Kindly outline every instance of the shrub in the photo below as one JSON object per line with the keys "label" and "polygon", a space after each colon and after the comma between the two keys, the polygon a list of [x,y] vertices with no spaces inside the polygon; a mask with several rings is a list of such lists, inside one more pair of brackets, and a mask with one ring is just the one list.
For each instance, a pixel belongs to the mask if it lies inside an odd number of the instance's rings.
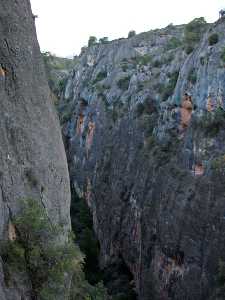
{"label": "shrub", "polygon": [[108,37],[102,37],[104,38],[100,38],[99,41],[100,44],[105,44],[109,43],[109,41]]}
{"label": "shrub", "polygon": [[158,60],[155,60],[153,63],[153,67],[158,68],[160,68],[163,64],[163,62]]}
{"label": "shrub", "polygon": [[207,25],[207,24],[204,18],[200,17],[202,18],[197,18],[193,20],[185,26],[185,30],[184,34],[185,34],[184,38],[185,48],[186,53],[188,54],[192,52],[196,45],[200,40],[204,32]]}
{"label": "shrub", "polygon": [[107,77],[107,72],[105,71],[100,71],[97,75],[93,82],[93,84],[95,84],[100,81],[101,81],[105,78]]}
{"label": "shrub", "polygon": [[203,67],[205,63],[205,59],[202,55],[200,58],[200,62]]}
{"label": "shrub", "polygon": [[189,45],[185,47],[185,51],[187,55],[188,55],[193,52],[194,48],[193,46]]}
{"label": "shrub", "polygon": [[218,292],[217,290],[218,295],[216,295],[222,298],[220,299],[224,299],[225,295],[225,263],[224,261],[220,261],[219,263],[219,267],[217,279],[218,287]]}
{"label": "shrub", "polygon": [[1,255],[9,273],[12,272],[28,272],[32,283],[32,287],[35,297],[45,300],[50,299],[55,299],[54,297],[57,293],[61,293],[64,289],[64,284],[65,274],[82,273],[82,267],[83,257],[80,251],[75,245],[71,236],[64,244],[57,244],[55,237],[63,233],[61,228],[52,224],[49,219],[44,208],[36,201],[28,198],[26,201],[23,201],[23,209],[20,215],[16,217],[13,221],[17,234],[17,239],[14,241],[9,241],[3,246]]}
{"label": "shrub", "polygon": [[188,76],[188,81],[192,83],[193,84],[195,84],[197,80],[197,76],[196,69],[194,68],[192,68],[189,73]]}
{"label": "shrub", "polygon": [[225,111],[221,108],[217,108],[214,112],[208,113],[210,112],[206,112],[201,119],[197,122],[196,127],[199,126],[207,132],[205,133],[213,137],[217,135],[219,133],[220,129],[225,127]]}
{"label": "shrub", "polygon": [[167,85],[163,87],[162,92],[162,100],[164,101],[168,99],[173,94],[174,90],[175,89],[179,74],[179,71],[176,71],[171,74],[169,74],[170,79],[169,80],[168,84]]}
{"label": "shrub", "polygon": [[148,54],[144,54],[146,55],[139,56],[135,58],[136,63],[140,65],[147,65],[152,62],[152,57]]}
{"label": "shrub", "polygon": [[97,42],[97,38],[94,36],[90,36],[88,42],[88,47],[90,47],[96,44]]}
{"label": "shrub", "polygon": [[211,46],[217,43],[218,43],[219,39],[219,37],[217,33],[213,33],[215,34],[210,35],[208,39],[209,45]]}
{"label": "shrub", "polygon": [[218,172],[220,172],[224,173],[225,171],[225,155],[221,155],[223,156],[220,156],[216,158],[211,161],[211,165],[212,169]]}
{"label": "shrub", "polygon": [[124,91],[128,89],[129,87],[131,76],[127,76],[118,80],[117,85],[120,89]]}
{"label": "shrub", "polygon": [[224,48],[221,54],[221,58],[224,63],[225,63],[225,48]]}
{"label": "shrub", "polygon": [[136,34],[137,33],[133,30],[131,30],[128,34],[128,38],[131,38],[135,36]]}
{"label": "shrub", "polygon": [[170,50],[175,49],[181,46],[182,44],[182,43],[178,38],[174,37],[172,37],[168,42],[165,47],[166,50]]}

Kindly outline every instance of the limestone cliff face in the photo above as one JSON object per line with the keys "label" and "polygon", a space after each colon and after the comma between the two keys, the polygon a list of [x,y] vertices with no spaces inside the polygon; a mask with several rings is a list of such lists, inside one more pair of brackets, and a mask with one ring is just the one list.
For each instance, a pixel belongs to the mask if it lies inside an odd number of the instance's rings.
{"label": "limestone cliff face", "polygon": [[[20,210],[19,204],[21,199],[30,197],[41,201],[52,221],[64,225],[65,230],[70,229],[70,217],[69,213],[70,199],[70,191],[66,159],[59,126],[55,110],[53,107],[36,36],[34,20],[28,0],[19,1],[9,0],[1,0],[0,5],[0,99],[1,103],[0,136],[0,240],[13,239],[16,233],[10,221]],[[29,278],[12,278],[10,286],[5,284],[5,276],[0,257],[0,300],[6,300],[29,299]]]}
{"label": "limestone cliff face", "polygon": [[225,126],[225,22],[222,18],[214,24],[206,25],[193,50],[184,50],[184,46],[189,47],[185,26],[169,26],[164,29],[141,34],[128,39],[117,40],[105,45],[96,45],[87,49],[80,57],[77,65],[69,77],[63,98],[59,107],[69,158],[71,178],[77,192],[85,197],[93,213],[94,224],[101,246],[101,263],[103,267],[115,262],[119,257],[123,259],[133,275],[140,300],[159,299],[188,299],[195,300],[216,299],[215,294],[219,260],[225,260],[225,206],[224,195],[225,145],[224,140]]}

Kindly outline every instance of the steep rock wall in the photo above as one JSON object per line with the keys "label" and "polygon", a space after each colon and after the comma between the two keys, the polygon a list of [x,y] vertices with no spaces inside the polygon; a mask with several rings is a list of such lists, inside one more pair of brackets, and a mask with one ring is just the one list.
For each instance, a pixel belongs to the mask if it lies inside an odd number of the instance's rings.
{"label": "steep rock wall", "polygon": [[[70,230],[70,191],[67,165],[57,116],[51,100],[39,47],[36,36],[34,20],[28,0],[17,1],[9,0],[1,0],[0,5],[0,97],[1,101],[0,140],[0,241],[15,237],[15,233],[10,221],[20,210],[20,200],[29,197],[40,200],[52,222],[63,225],[65,231]],[[12,278],[10,286],[6,286],[1,258],[0,257],[0,300],[30,299],[30,287],[29,278]]]}
{"label": "steep rock wall", "polygon": [[[105,45],[97,45],[87,49],[79,58],[79,62],[69,77],[63,98],[59,107],[68,154],[71,178],[77,192],[85,198],[92,211],[95,229],[101,245],[101,263],[103,268],[122,257],[134,277],[137,291],[140,300],[159,299],[215,299],[219,260],[225,260],[224,250],[225,242],[224,162],[225,104],[225,70],[224,66],[225,32],[225,21],[222,19],[214,24],[205,26],[204,34],[200,39],[193,52],[187,54],[183,47],[185,30],[185,26],[169,26],[164,29],[141,34],[131,38],[118,40]],[[209,46],[209,37],[214,33],[218,34],[219,42]]]}

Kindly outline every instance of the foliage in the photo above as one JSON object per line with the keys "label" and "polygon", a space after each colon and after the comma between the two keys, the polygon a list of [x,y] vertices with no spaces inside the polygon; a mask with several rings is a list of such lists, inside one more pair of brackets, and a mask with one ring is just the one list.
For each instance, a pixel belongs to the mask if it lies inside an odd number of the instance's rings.
{"label": "foliage", "polygon": [[[67,276],[73,275],[73,277],[80,278],[79,285],[86,285],[83,275],[82,267],[83,261],[83,256],[73,240],[73,236],[69,234],[67,239],[64,243],[57,241],[57,236],[64,234],[63,229],[59,226],[52,224],[43,206],[39,202],[32,199],[27,199],[22,202],[22,211],[13,221],[17,234],[17,239],[14,241],[7,241],[3,247],[1,255],[9,274],[12,272],[28,272],[32,286],[32,290],[35,296],[42,300],[48,300],[55,299],[56,295],[65,293],[64,283]],[[79,289],[78,282],[76,282],[76,288]]]}
{"label": "foliage", "polygon": [[157,60],[156,59],[153,63],[153,67],[158,68],[159,68],[163,65],[163,61]]}
{"label": "foliage", "polygon": [[97,38],[94,36],[90,36],[88,42],[88,47],[90,47],[96,44],[97,42]]}
{"label": "foliage", "polygon": [[135,59],[134,59],[136,63],[136,64],[141,65],[147,65],[152,62],[152,58],[149,54],[145,54],[145,55],[135,57]]}
{"label": "foliage", "polygon": [[195,84],[197,80],[197,76],[196,69],[194,68],[192,68],[189,73],[188,76],[188,81],[192,83],[193,84]]}
{"label": "foliage", "polygon": [[43,52],[42,55],[49,86],[52,92],[59,98],[61,94],[65,87],[67,81],[66,76],[67,73],[75,66],[77,62],[77,58],[71,59],[58,57],[54,55],[49,52]]}
{"label": "foliage", "polygon": [[135,36],[136,34],[137,33],[133,30],[131,30],[128,34],[128,38],[131,38]]}
{"label": "foliage", "polygon": [[225,127],[225,111],[221,108],[220,107],[215,110],[216,111],[211,112],[207,112],[202,116],[200,120],[198,120],[195,126],[196,127],[200,127],[205,130],[206,134],[207,134],[213,137],[217,135],[219,133],[220,129]]}
{"label": "foliage", "polygon": [[152,100],[148,98],[147,97],[143,103],[139,102],[136,107],[136,116],[139,117],[143,115],[144,114],[149,114],[149,115],[155,112],[156,112],[156,108]]}
{"label": "foliage", "polygon": [[185,51],[187,55],[188,55],[193,52],[194,48],[192,45],[188,45],[185,47]]}
{"label": "foliage", "polygon": [[98,266],[98,258],[100,250],[98,241],[95,234],[93,230],[93,223],[91,214],[87,205],[84,199],[79,198],[76,193],[72,190],[71,215],[72,227],[77,239],[77,242],[83,253],[85,253],[85,260],[84,271],[86,275],[87,280],[92,284],[98,283],[101,279],[101,273]]}
{"label": "foliage", "polygon": [[210,35],[208,39],[209,45],[211,46],[217,43],[218,43],[219,39],[219,37],[217,33],[214,33]]}
{"label": "foliage", "polygon": [[222,298],[220,299],[224,299],[225,297],[225,263],[224,261],[220,261],[219,263],[218,280],[217,279],[218,283],[218,296]]}
{"label": "foliage", "polygon": [[186,53],[188,54],[192,52],[196,45],[200,40],[204,32],[207,25],[207,24],[204,18],[202,16],[201,18],[197,18],[193,20],[185,26],[185,34],[184,38],[185,48]]}
{"label": "foliage", "polygon": [[167,43],[165,47],[166,50],[170,50],[175,49],[181,46],[182,44],[182,43],[178,38],[174,37],[172,37]]}
{"label": "foliage", "polygon": [[203,67],[205,63],[205,59],[202,55],[200,58],[200,62]]}
{"label": "foliage", "polygon": [[100,38],[99,41],[100,44],[105,44],[109,43],[109,41],[108,37],[102,37],[104,38]]}
{"label": "foliage", "polygon": [[127,76],[122,78],[117,81],[117,84],[118,88],[124,91],[126,91],[129,87],[131,76],[129,75]]}
{"label": "foliage", "polygon": [[225,63],[225,49],[224,47],[221,54],[221,58],[224,63]]}
{"label": "foliage", "polygon": [[225,155],[222,155],[216,158],[211,161],[211,166],[214,171],[218,171],[223,173],[224,176],[225,170]]}
{"label": "foliage", "polygon": [[97,75],[93,82],[93,84],[95,84],[100,81],[101,81],[105,78],[107,77],[107,71],[100,71]]}
{"label": "foliage", "polygon": [[174,90],[175,89],[179,74],[179,71],[176,71],[174,72],[168,75],[170,76],[169,81],[167,85],[165,86],[164,87],[162,91],[162,100],[164,101],[168,99],[173,94]]}

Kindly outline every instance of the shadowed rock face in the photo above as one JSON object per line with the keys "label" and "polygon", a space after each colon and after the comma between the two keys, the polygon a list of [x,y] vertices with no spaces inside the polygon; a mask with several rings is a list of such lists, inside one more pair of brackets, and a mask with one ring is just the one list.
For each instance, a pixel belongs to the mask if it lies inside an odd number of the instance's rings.
{"label": "shadowed rock face", "polygon": [[[70,191],[66,159],[57,117],[51,101],[49,88],[48,88],[41,56],[36,36],[35,27],[29,1],[1,0],[0,5],[0,100],[1,106],[0,133],[0,240],[14,238],[15,232],[10,220],[20,209],[20,199],[31,197],[41,201],[53,222],[62,223],[67,231],[70,227],[69,207],[70,203]],[[13,278],[10,287],[5,284],[1,257],[0,260],[0,300],[6,300],[29,299],[29,278]]]}
{"label": "shadowed rock face", "polygon": [[[141,300],[158,299],[184,299],[197,300],[215,299],[216,280],[219,260],[225,260],[225,203],[224,199],[225,185],[224,137],[225,131],[225,76],[224,59],[225,37],[225,21],[222,19],[214,24],[206,25],[204,32],[193,52],[189,54],[185,53],[183,46],[184,26],[173,26],[138,35],[132,38],[114,41],[106,45],[97,45],[89,48],[81,55],[78,63],[68,80],[64,95],[59,108],[66,140],[72,181],[77,192],[85,197],[92,211],[95,229],[101,245],[101,263],[103,267],[115,263],[121,256],[134,277],[137,291]],[[213,33],[218,33],[219,42],[209,47],[208,37]]]}

